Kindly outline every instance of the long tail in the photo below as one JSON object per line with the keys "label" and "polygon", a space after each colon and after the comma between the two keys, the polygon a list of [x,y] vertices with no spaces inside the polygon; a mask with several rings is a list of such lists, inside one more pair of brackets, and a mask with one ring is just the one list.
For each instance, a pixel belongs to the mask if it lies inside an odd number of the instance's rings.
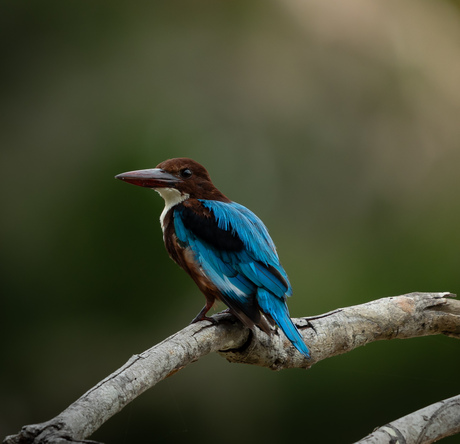
{"label": "long tail", "polygon": [[284,300],[274,295],[263,288],[259,288],[257,293],[259,305],[262,311],[270,315],[286,336],[296,348],[301,353],[308,358],[310,358],[310,353],[308,348],[304,342],[300,333],[291,320],[287,306]]}

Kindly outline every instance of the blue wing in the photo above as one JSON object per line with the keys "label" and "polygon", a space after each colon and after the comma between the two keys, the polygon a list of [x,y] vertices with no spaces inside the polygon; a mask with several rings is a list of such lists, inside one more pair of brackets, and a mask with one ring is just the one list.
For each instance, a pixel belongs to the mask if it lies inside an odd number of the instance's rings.
{"label": "blue wing", "polygon": [[195,258],[203,272],[221,292],[224,302],[237,311],[242,311],[248,316],[254,318],[254,311],[260,309],[274,320],[300,352],[309,357],[309,352],[300,335],[290,318],[286,303],[286,296],[292,295],[292,289],[286,273],[280,263],[274,244],[261,220],[247,208],[234,202],[229,203],[209,200],[200,200],[201,204],[210,211],[210,215],[206,217],[182,205],[178,205],[174,212],[174,222],[176,234],[179,241],[194,252]]}

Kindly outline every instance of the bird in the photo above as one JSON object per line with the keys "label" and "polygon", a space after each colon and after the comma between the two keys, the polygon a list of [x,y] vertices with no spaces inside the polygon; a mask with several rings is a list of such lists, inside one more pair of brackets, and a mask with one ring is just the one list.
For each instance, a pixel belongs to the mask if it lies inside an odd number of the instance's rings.
{"label": "bird", "polygon": [[158,164],[156,168],[131,171],[119,174],[115,178],[131,184],[152,189],[158,192],[166,203],[160,217],[164,243],[169,256],[191,277],[206,298],[206,304],[191,323],[206,320],[215,321],[206,315],[217,300],[222,301],[234,316],[252,330],[256,326],[269,335],[273,334],[276,324],[292,344],[305,358],[310,359],[310,352],[299,331],[291,320],[286,301],[293,291],[287,275],[280,262],[275,245],[262,221],[248,208],[231,200],[215,187],[207,170],[199,163],[189,158],[181,157],[166,160]]}

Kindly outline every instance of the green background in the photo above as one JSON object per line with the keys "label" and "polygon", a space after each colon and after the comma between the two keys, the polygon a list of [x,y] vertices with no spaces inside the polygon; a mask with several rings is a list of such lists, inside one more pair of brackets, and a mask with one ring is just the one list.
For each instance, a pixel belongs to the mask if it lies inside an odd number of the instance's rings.
{"label": "green background", "polygon": [[[164,205],[158,194],[116,181],[113,176],[124,171],[153,167],[166,158],[188,155],[206,166],[217,186],[232,199],[252,209],[267,224],[295,290],[289,304],[292,317],[319,314],[341,307],[414,291],[459,291],[460,159],[460,13],[454,2],[363,0],[339,2],[291,0],[160,2],[4,0],[0,5],[1,85],[0,184],[2,359],[0,393],[0,436],[17,432],[21,426],[50,419],[129,358],[186,326],[205,302],[191,280],[166,256],[158,219]],[[460,342],[446,337],[430,337],[401,341],[384,341],[320,363],[309,370],[273,371],[229,363],[219,356],[207,356],[142,395],[93,434],[93,439],[113,443],[148,442],[354,442],[380,425],[459,392]],[[459,444],[459,436],[444,441]]]}

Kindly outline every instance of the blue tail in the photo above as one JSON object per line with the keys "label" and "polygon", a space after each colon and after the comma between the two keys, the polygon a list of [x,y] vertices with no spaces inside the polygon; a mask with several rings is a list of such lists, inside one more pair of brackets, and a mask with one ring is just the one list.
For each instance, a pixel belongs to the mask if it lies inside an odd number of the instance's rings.
{"label": "blue tail", "polygon": [[301,353],[308,358],[310,358],[310,352],[298,330],[291,320],[286,303],[283,299],[274,295],[262,288],[258,288],[257,297],[259,305],[262,311],[270,315],[286,336],[296,348]]}

